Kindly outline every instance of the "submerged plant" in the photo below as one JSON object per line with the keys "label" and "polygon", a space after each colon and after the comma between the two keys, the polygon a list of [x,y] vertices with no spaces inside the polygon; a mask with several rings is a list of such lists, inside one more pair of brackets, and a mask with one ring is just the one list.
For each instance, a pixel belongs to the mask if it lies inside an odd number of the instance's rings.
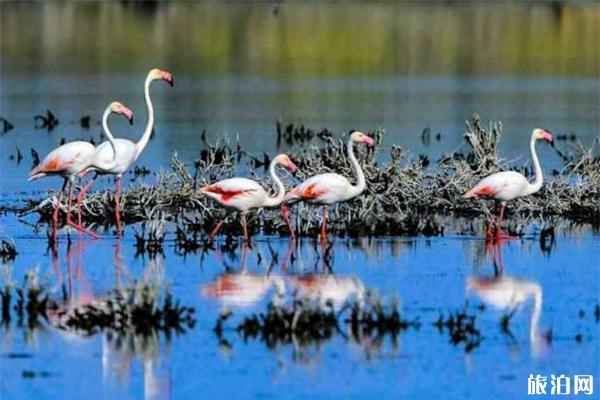
{"label": "submerged plant", "polygon": [[442,314],[435,324],[440,333],[447,331],[451,343],[455,346],[460,344],[464,344],[464,350],[468,353],[472,351],[480,345],[482,338],[481,334],[475,323],[476,321],[476,316],[467,314],[466,310],[458,310],[453,313],[450,313],[446,319]]}
{"label": "submerged plant", "polygon": [[[380,299],[371,294],[367,294],[366,298],[355,300],[336,312],[333,302],[328,301],[324,304],[319,300],[306,297],[295,296],[290,306],[273,303],[269,304],[265,313],[253,314],[243,319],[235,329],[245,340],[256,339],[264,342],[270,349],[279,345],[292,344],[300,347],[322,342],[331,339],[334,335],[338,334],[358,344],[367,343],[381,343],[375,338],[381,338],[389,334],[393,341],[401,331],[411,328],[417,329],[421,326],[417,320],[410,321],[402,318],[399,311],[397,302],[393,302],[387,306],[383,305]],[[230,311],[218,318],[215,328],[215,333],[223,343],[224,323],[232,316]]]}
{"label": "submerged plant", "polygon": [[3,262],[7,262],[11,261],[15,259],[18,253],[15,245],[13,241],[8,239],[2,239],[0,242],[0,260]]}
{"label": "submerged plant", "polygon": [[150,285],[138,285],[130,288],[112,291],[106,298],[81,305],[60,310],[57,315],[58,327],[90,335],[102,330],[110,330],[115,332],[124,333],[130,331],[137,335],[150,335],[154,332],[174,333],[184,333],[186,328],[191,328],[195,325],[194,308],[180,305],[179,301],[174,301],[171,294],[167,293],[161,298],[159,289]]}

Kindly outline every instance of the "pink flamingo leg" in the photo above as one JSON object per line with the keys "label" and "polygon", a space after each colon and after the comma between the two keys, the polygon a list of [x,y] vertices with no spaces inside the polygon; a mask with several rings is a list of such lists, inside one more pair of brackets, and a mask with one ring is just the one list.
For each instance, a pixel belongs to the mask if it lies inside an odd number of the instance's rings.
{"label": "pink flamingo leg", "polygon": [[295,243],[295,239],[291,238],[289,243],[288,248],[284,257],[282,260],[281,265],[281,270],[283,273],[287,273],[287,264],[288,260],[290,260],[291,256],[292,256]]}
{"label": "pink flamingo leg", "polygon": [[249,242],[249,237],[247,227],[246,215],[247,214],[243,213],[241,215],[241,223],[243,230],[244,238],[245,242]]}
{"label": "pink flamingo leg", "polygon": [[285,204],[281,204],[280,211],[283,218],[285,222],[289,229],[291,238],[293,241],[296,237],[294,230],[289,218],[289,209]]}
{"label": "pink flamingo leg", "polygon": [[501,239],[502,237],[502,225],[505,207],[506,207],[506,203],[503,202],[501,206],[499,217],[499,221],[496,233],[498,239]]}
{"label": "pink flamingo leg", "polygon": [[97,239],[99,238],[96,234],[82,227],[82,226],[75,223],[71,220],[72,197],[73,188],[73,184],[71,181],[69,184],[69,193],[67,211],[67,224],[73,227],[79,231],[87,234],[91,236],[92,238]]}
{"label": "pink flamingo leg", "polygon": [[96,177],[94,177],[79,193],[77,197],[77,207],[78,219],[78,223],[81,227],[82,222],[81,209],[81,203],[84,198],[87,191],[88,191],[95,181]]}
{"label": "pink flamingo leg", "polygon": [[121,234],[121,230],[120,209],[120,196],[122,187],[121,182],[121,177],[117,175],[116,180],[116,184],[115,205],[115,217],[116,225],[119,237]]}
{"label": "pink flamingo leg", "polygon": [[57,233],[58,217],[60,206],[63,197],[63,193],[62,190],[58,198],[52,218],[52,238],[56,239]]}
{"label": "pink flamingo leg", "polygon": [[66,186],[68,182],[69,181],[65,178],[54,210],[52,217],[52,224],[51,235],[53,239],[56,239],[57,233],[58,218],[60,206]]}
{"label": "pink flamingo leg", "polygon": [[209,238],[212,242],[216,236],[223,225],[225,221],[225,219],[224,219],[220,221],[211,232],[209,236]]}
{"label": "pink flamingo leg", "polygon": [[322,221],[320,239],[321,237],[321,243],[324,249],[326,247],[327,243],[327,228],[328,210],[328,206],[323,206],[323,217]]}
{"label": "pink flamingo leg", "polygon": [[493,213],[488,220],[488,223],[486,229],[486,239],[489,239],[494,237],[493,226],[494,218],[495,220]]}

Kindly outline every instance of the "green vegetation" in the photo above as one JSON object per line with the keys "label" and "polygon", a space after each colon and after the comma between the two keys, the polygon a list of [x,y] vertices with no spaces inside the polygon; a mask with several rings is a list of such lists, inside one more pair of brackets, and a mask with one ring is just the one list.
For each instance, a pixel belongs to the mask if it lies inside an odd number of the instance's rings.
{"label": "green vegetation", "polygon": [[2,2],[0,6],[0,64],[3,74],[24,74],[38,72],[46,74],[83,73],[125,73],[145,71],[149,65],[161,65],[179,73],[231,74],[235,73],[279,76],[470,75],[548,75],[596,77],[600,75],[600,5],[596,3],[503,4],[441,3],[283,3],[275,9],[273,3],[214,3],[170,2],[151,5],[111,2]]}

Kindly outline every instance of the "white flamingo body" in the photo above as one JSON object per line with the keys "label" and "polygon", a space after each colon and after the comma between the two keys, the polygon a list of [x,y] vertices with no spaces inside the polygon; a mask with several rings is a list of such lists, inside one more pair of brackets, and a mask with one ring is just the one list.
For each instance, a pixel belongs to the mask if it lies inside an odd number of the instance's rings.
{"label": "white flamingo body", "polygon": [[286,199],[292,201],[296,199],[305,201],[309,203],[323,205],[331,205],[337,202],[350,200],[360,194],[362,188],[352,185],[347,178],[335,173],[325,173],[313,176],[291,190],[286,197]]}
{"label": "white flamingo body", "polygon": [[[338,202],[349,200],[361,194],[366,187],[366,183],[363,171],[355,156],[353,148],[354,143],[365,143],[370,146],[374,146],[374,140],[370,137],[359,131],[354,131],[351,134],[347,144],[347,155],[357,180],[356,185],[352,185],[347,178],[335,173],[329,173],[319,174],[311,177],[289,191],[284,198],[286,202],[302,201],[323,206],[323,217],[321,225],[321,242],[324,247],[326,243],[326,228],[328,213],[328,206]],[[291,225],[289,221],[287,208],[283,204],[282,213],[291,230]]]}
{"label": "white flamingo body", "polygon": [[57,175],[72,180],[75,176],[91,166],[93,164],[95,152],[95,146],[88,142],[82,141],[73,141],[62,145],[50,152],[39,165],[32,170],[29,175],[29,182],[47,176],[53,176]]}
{"label": "white flamingo body", "polygon": [[509,277],[502,277],[494,279],[480,279],[468,278],[468,287],[475,290],[480,298],[487,304],[501,310],[514,308],[519,306],[535,294],[541,295],[539,285]]}
{"label": "white flamingo body", "polygon": [[[493,199],[501,204],[497,234],[497,238],[501,237],[501,228],[504,212],[507,202],[515,199],[533,194],[539,191],[543,184],[543,176],[541,166],[535,148],[536,140],[543,139],[552,144],[553,139],[550,133],[538,128],[533,130],[530,142],[530,150],[535,172],[535,178],[531,183],[520,173],[513,171],[506,171],[493,174],[483,179],[474,187],[464,194],[464,198],[479,197]],[[492,221],[490,218],[486,231],[486,237],[492,237]]]}
{"label": "white flamingo body", "polygon": [[301,276],[293,276],[289,278],[291,289],[296,291],[300,297],[306,297],[314,301],[317,301],[324,305],[331,300],[335,308],[341,307],[350,299],[354,297],[361,303],[364,299],[365,293],[365,289],[362,283],[355,278],[345,277],[340,277],[332,275],[317,275],[312,274]]}
{"label": "white flamingo body", "polygon": [[239,177],[222,180],[210,186],[203,191],[204,194],[215,200],[222,205],[227,207],[236,209],[241,212],[245,212],[251,209],[262,207],[266,202],[269,196],[266,190],[256,181],[250,179]]}
{"label": "white flamingo body", "polygon": [[[265,189],[257,182],[250,179],[239,177],[231,178],[219,181],[201,188],[201,192],[224,206],[238,210],[241,215],[241,224],[243,228],[245,241],[249,239],[247,231],[246,220],[246,213],[252,209],[264,207],[277,207],[283,202],[285,194],[285,189],[283,184],[275,171],[275,167],[280,164],[285,167],[294,172],[297,168],[287,155],[281,154],[273,159],[269,167],[269,173],[277,188],[277,193],[273,196],[269,195]],[[224,221],[223,219],[211,232],[210,237],[213,238],[218,232]]]}
{"label": "white flamingo body", "polygon": [[95,171],[96,175],[84,188],[80,194],[82,198],[92,185],[98,175],[116,175],[115,212],[115,220],[118,233],[121,234],[120,211],[120,199],[122,175],[126,172],[137,159],[145,148],[150,138],[154,124],[154,111],[150,95],[150,84],[156,80],[163,80],[173,86],[173,78],[171,73],[155,68],[150,71],[147,75],[144,86],[144,93],[147,110],[147,120],[146,127],[139,141],[135,143],[126,139],[115,139],[110,130],[105,120],[103,122],[103,130],[109,141],[101,143],[96,149],[94,158],[96,164],[100,164],[110,162],[114,163],[111,168],[99,168],[91,167],[85,172]]}
{"label": "white flamingo body", "polygon": [[105,163],[115,160],[115,166],[109,170],[105,171],[95,169],[95,171],[102,175],[107,174],[122,176],[137,159],[141,152],[138,152],[138,148],[135,143],[129,140],[121,138],[114,138],[114,145],[117,150],[115,152],[110,142],[106,141],[101,143],[95,150],[95,158],[98,162]]}
{"label": "white flamingo body", "polygon": [[274,286],[278,295],[282,296],[284,291],[285,286],[281,278],[277,277],[253,274],[241,273],[228,273],[219,276],[214,282],[204,287],[203,292],[204,296],[216,299],[225,306],[240,308],[249,307],[259,302],[268,292],[270,288]]}
{"label": "white flamingo body", "polygon": [[467,288],[476,292],[483,302],[499,310],[507,310],[512,313],[521,308],[529,299],[533,299],[533,309],[530,321],[530,341],[536,341],[539,337],[538,328],[542,305],[542,290],[539,284],[532,282],[505,276],[492,279],[484,279],[468,278],[467,283]]}
{"label": "white flamingo body", "polygon": [[[74,180],[77,175],[83,175],[90,169],[101,171],[109,170],[115,166],[115,161],[111,159],[104,162],[96,159],[96,148],[90,143],[82,141],[73,141],[65,144],[50,152],[44,159],[41,164],[31,170],[28,181],[35,180],[47,176],[62,176],[65,180],[57,202],[52,218],[52,236],[56,237],[56,232],[58,220],[58,213],[64,190],[67,184],[69,185],[69,193],[67,211],[67,224],[72,226],[79,231],[84,232],[97,239],[97,235],[83,228],[81,224],[81,212],[80,205],[85,189],[81,191],[77,199],[77,204],[79,219],[78,224],[72,223],[70,214],[71,206],[71,200]],[[109,115],[113,112],[122,114],[131,120],[132,116],[132,111],[119,102],[112,102],[106,109],[103,115],[103,124],[106,125]],[[111,137],[109,137],[109,146],[115,147]]]}
{"label": "white flamingo body", "polygon": [[526,196],[531,193],[532,188],[528,180],[522,174],[515,171],[504,171],[502,172],[495,173],[483,179],[472,189],[473,193],[477,193],[477,197],[491,198],[501,202],[513,200],[517,198]]}

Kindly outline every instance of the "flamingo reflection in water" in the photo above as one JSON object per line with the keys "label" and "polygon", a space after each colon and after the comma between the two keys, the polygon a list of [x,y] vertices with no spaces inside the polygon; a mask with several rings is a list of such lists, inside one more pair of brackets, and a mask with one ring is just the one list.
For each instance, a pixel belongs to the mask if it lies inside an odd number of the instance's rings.
{"label": "flamingo reflection in water", "polygon": [[[143,367],[143,391],[145,400],[172,399],[169,341],[161,342],[159,334],[139,335],[130,331],[120,335],[103,334],[102,341],[102,368],[104,381],[108,383],[115,381],[122,386],[128,386],[132,368],[136,359],[140,361]],[[159,285],[164,278],[164,270],[161,257],[152,258],[144,269],[144,273],[140,280],[142,285]],[[126,278],[127,283],[131,282],[131,277],[122,261],[120,240],[116,240],[114,256],[116,287],[118,291],[123,285],[121,279]]]}
{"label": "flamingo reflection in water", "polygon": [[[138,335],[133,332],[102,332],[101,364],[104,383],[112,384],[116,383],[120,386],[127,386],[136,357],[143,365],[144,399],[172,399],[169,359],[163,356],[170,353],[165,350],[159,335]],[[94,294],[91,283],[84,274],[85,249],[81,240],[76,245],[67,247],[66,263],[66,276],[63,275],[56,245],[52,245],[52,262],[59,284],[62,288],[64,300],[47,310],[48,320],[57,330],[65,340],[73,341],[82,338],[81,334],[72,330],[65,323],[65,319],[78,308],[92,303],[101,307],[105,300],[102,296]],[[115,287],[118,291],[123,287],[122,277],[131,278],[123,265],[120,240],[117,240],[114,247],[113,260],[115,267]],[[151,260],[144,270],[144,275],[140,280],[142,284],[153,284],[163,279],[163,270],[160,257]],[[75,260],[75,269],[73,269],[73,260]]]}
{"label": "flamingo reflection in water", "polygon": [[[239,272],[226,272],[218,276],[214,282],[210,283],[202,288],[202,294],[206,297],[217,299],[222,304],[225,309],[234,308],[244,308],[252,306],[260,302],[272,287],[275,291],[273,299],[274,303],[281,303],[285,294],[285,283],[281,276],[271,274],[249,273],[247,267],[248,246],[244,242],[241,251]],[[217,251],[216,255],[220,260],[221,264],[228,269],[223,260],[220,251]],[[293,245],[293,241],[291,241],[288,253]]]}
{"label": "flamingo reflection in water", "polygon": [[485,248],[493,258],[495,273],[493,277],[468,277],[466,282],[467,292],[475,292],[484,304],[506,312],[500,320],[502,329],[511,339],[515,339],[509,329],[509,324],[513,316],[522,309],[529,300],[534,301],[529,322],[529,337],[532,347],[532,353],[537,356],[544,352],[551,341],[551,330],[540,332],[539,323],[542,311],[543,293],[542,287],[535,281],[516,278],[505,275],[505,270],[502,255],[501,242],[496,242],[491,245],[489,241]]}

